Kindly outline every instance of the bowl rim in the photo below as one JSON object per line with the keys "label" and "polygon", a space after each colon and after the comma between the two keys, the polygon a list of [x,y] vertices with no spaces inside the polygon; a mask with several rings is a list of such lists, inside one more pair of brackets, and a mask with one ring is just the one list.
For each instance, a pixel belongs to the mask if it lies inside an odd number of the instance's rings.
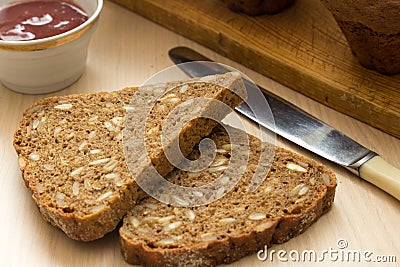
{"label": "bowl rim", "polygon": [[[63,33],[44,38],[34,40],[24,41],[10,41],[0,40],[0,50],[4,49],[7,50],[19,50],[18,48],[26,47],[28,49],[21,49],[24,50],[42,50],[42,47],[47,48],[46,44],[49,44],[49,47],[59,46],[60,45],[77,38],[90,29],[97,20],[102,10],[104,2],[103,0],[96,0],[97,4],[96,8],[93,14],[89,17],[87,21],[72,29]],[[63,39],[67,39],[67,41],[61,42],[58,41]],[[74,37],[69,39],[72,35],[77,35]],[[15,47],[15,49],[10,49],[11,47]]]}

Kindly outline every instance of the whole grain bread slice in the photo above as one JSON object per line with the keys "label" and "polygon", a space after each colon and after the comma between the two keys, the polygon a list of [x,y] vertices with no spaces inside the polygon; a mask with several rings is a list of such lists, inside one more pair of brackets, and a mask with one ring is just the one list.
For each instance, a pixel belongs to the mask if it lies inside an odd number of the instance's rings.
{"label": "whole grain bread slice", "polygon": [[[128,88],[118,91],[45,98],[27,108],[14,137],[14,146],[18,156],[18,162],[26,184],[32,191],[32,196],[44,218],[53,225],[58,227],[73,239],[84,241],[98,239],[114,229],[127,211],[141,198],[145,195],[136,183],[127,166],[123,149],[123,132],[127,111],[136,108],[129,105],[139,88]],[[142,86],[139,90],[145,91],[149,97],[160,97],[151,112],[148,124],[146,140],[150,159],[156,169],[164,175],[174,168],[166,159],[160,142],[160,131],[158,127],[168,112],[189,99],[196,97],[219,100],[233,108],[243,101],[245,94],[243,83],[239,74],[229,73],[204,78],[153,85]],[[201,117],[210,107],[206,105],[198,109],[194,115],[199,118],[188,123],[176,137],[181,145],[182,153],[186,156],[203,136],[208,135],[216,124],[213,120]],[[227,114],[217,114],[221,117]]]}
{"label": "whole grain bread slice", "polygon": [[[140,264],[146,266],[212,266],[235,261],[274,243],[282,243],[303,232],[323,214],[330,209],[334,200],[336,181],[334,173],[321,164],[282,148],[276,148],[272,145],[261,146],[261,141],[257,138],[249,135],[250,145],[250,154],[246,170],[242,178],[231,191],[216,201],[205,205],[190,207],[180,207],[162,203],[150,197],[144,199],[130,210],[123,220],[123,224],[119,231],[122,255],[129,264]],[[211,182],[222,174],[231,160],[231,145],[229,137],[223,127],[217,126],[209,137],[215,142],[217,154],[212,164],[206,169],[197,173],[175,170],[165,177],[174,184],[189,187],[200,187]],[[273,155],[269,172],[262,184],[253,192],[247,191],[257,167],[266,162],[259,162],[261,152]],[[193,160],[199,158],[199,151],[195,149],[188,157]]]}

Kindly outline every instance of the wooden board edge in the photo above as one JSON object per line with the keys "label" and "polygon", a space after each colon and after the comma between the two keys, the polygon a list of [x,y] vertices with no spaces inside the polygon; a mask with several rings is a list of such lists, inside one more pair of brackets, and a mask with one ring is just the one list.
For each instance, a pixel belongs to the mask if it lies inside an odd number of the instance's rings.
{"label": "wooden board edge", "polygon": [[[278,59],[270,55],[264,53],[260,58],[260,51],[254,50],[245,50],[233,39],[229,35],[223,34],[217,30],[213,31],[200,26],[195,19],[185,18],[179,8],[171,8],[167,5],[160,5],[155,1],[145,1],[111,0],[150,20],[159,24],[164,27],[211,49],[251,69],[256,71],[325,105],[394,136],[400,139],[400,124],[393,123],[393,119],[399,116],[386,109],[382,109],[374,103],[356,95],[352,97],[343,97],[347,92],[345,88],[341,89],[331,81],[325,81],[317,78],[311,73],[303,73],[294,67],[289,65],[285,65]],[[281,72],[287,72],[286,76],[292,76],[292,79],[282,79]],[[334,97],[326,95],[324,92],[327,88],[334,93]],[[263,66],[274,66],[270,68],[263,68]],[[258,57],[258,61],[250,60]],[[309,90],[309,88],[314,88],[314,90]],[[203,36],[207,36],[206,40]]]}

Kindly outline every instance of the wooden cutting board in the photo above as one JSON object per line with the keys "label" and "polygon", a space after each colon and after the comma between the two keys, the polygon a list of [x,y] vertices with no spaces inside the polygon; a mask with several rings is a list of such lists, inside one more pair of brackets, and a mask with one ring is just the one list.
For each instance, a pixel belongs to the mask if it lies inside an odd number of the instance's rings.
{"label": "wooden cutting board", "polygon": [[189,1],[183,0],[112,0],[135,12],[203,45],[291,88],[326,105],[400,138],[400,75],[386,76],[362,67],[352,53],[344,36],[331,15],[318,0],[297,0],[294,6],[277,15],[252,17],[230,11],[218,0]]}

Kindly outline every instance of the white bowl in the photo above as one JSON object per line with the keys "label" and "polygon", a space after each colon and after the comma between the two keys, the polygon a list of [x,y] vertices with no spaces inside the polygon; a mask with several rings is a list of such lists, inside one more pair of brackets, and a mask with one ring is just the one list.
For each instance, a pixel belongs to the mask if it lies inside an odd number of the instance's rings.
{"label": "white bowl", "polygon": [[[70,85],[80,78],[85,66],[87,55],[87,51],[91,36],[97,26],[98,18],[103,6],[103,0],[74,0],[74,2],[84,9],[90,18],[78,27],[64,33],[46,38],[28,41],[6,41],[0,40],[0,80],[5,86],[14,91],[22,93],[33,94],[40,94],[47,93],[62,89]],[[15,0],[0,0],[0,6],[3,6],[10,2],[15,2]]]}

